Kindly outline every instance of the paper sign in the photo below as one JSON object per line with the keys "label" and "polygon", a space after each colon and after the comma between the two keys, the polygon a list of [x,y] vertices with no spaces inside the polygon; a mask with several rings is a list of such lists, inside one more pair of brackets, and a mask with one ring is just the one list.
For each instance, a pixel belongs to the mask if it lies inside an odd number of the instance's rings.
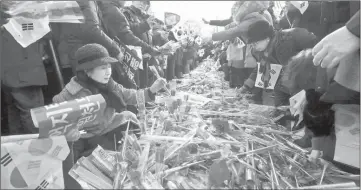
{"label": "paper sign", "polygon": [[139,59],[140,57],[141,61],[139,64],[138,68],[142,70],[143,70],[142,57],[142,48],[138,46],[128,46],[130,45],[126,46],[131,50],[133,50],[137,53],[136,54],[138,57]]}
{"label": "paper sign", "polygon": [[345,105],[335,104],[332,108],[335,112],[335,121],[336,143],[334,160],[351,166],[359,168],[360,166],[359,160],[360,158],[360,117],[359,119],[360,111],[360,105]]}
{"label": "paper sign", "polygon": [[293,96],[289,99],[290,105],[290,111],[293,116],[299,116],[298,121],[295,126],[292,122],[292,127],[299,125],[299,124],[303,119],[303,113],[304,107],[306,103],[306,94],[305,90],[300,91],[300,92]]}
{"label": "paper sign", "polygon": [[39,137],[42,138],[46,137],[55,136],[65,135],[69,132],[74,129],[82,129],[91,126],[101,118],[105,109],[106,105],[105,100],[101,94],[97,94],[78,99],[67,101],[61,103],[57,103],[36,108],[30,110],[31,116],[35,127],[39,128]]}
{"label": "paper sign", "polygon": [[165,12],[164,15],[165,25],[168,26],[173,26],[177,24],[180,20],[180,16],[178,14],[167,12]]}
{"label": "paper sign", "polygon": [[[271,89],[273,90],[280,74],[281,68],[282,70],[282,65],[276,64],[270,64],[271,69],[270,70],[270,79],[268,83],[268,85],[266,89]],[[263,75],[264,75],[260,70],[260,63],[257,63],[258,67],[258,71],[256,80],[255,85],[256,87],[260,88],[264,88],[264,79]]]}
{"label": "paper sign", "polygon": [[136,84],[134,80],[134,76],[136,71],[140,66],[142,62],[142,59],[137,54],[140,52],[137,50],[133,51],[122,42],[116,37],[115,36],[115,40],[114,40],[120,48],[122,53],[123,53],[124,57],[120,64],[116,65],[120,67],[120,68],[115,67],[118,69],[125,72],[131,82],[135,85],[137,85]]}
{"label": "paper sign", "polygon": [[290,1],[290,3],[294,6],[299,10],[300,10],[301,14],[303,14],[307,9],[309,5],[308,1]]}
{"label": "paper sign", "polygon": [[62,167],[62,163],[68,155],[70,151],[66,140],[64,136],[60,136],[43,139],[34,139],[14,142],[1,144],[1,189],[26,189],[30,188],[35,189],[63,189],[64,185]]}
{"label": "paper sign", "polygon": [[202,42],[202,41],[201,37],[197,37],[195,40],[195,43],[200,46]]}

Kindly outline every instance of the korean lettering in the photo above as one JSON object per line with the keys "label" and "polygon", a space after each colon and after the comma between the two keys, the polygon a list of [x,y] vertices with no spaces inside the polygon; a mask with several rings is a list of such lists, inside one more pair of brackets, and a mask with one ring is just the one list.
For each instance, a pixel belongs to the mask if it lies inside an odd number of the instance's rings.
{"label": "korean lettering", "polygon": [[51,129],[49,132],[49,136],[59,136],[63,134],[66,134],[68,128],[72,126],[73,125],[71,122],[70,124],[56,128]]}
{"label": "korean lettering", "polygon": [[97,102],[97,109],[94,109],[94,107],[91,107],[95,105],[94,103],[90,103],[82,105],[80,105],[80,109],[83,109],[84,113],[83,111],[82,116],[89,115],[90,115],[100,110],[100,104],[101,103]]}
{"label": "korean lettering", "polygon": [[91,116],[87,116],[80,119],[77,124],[77,127],[80,127],[87,123],[91,122],[95,120],[97,115],[89,115]]}
{"label": "korean lettering", "polygon": [[127,74],[129,78],[129,79],[133,80],[134,76],[134,75],[130,70],[130,68],[127,73]]}
{"label": "korean lettering", "polygon": [[99,111],[100,109],[100,105],[98,101],[97,104],[97,108],[92,107],[96,105],[93,103],[91,103],[80,105],[80,109],[83,109],[83,113],[80,115],[84,116],[82,118],[78,120],[77,127],[80,127],[87,123],[94,121],[96,119],[96,115],[93,115],[94,113]]}
{"label": "korean lettering", "polygon": [[132,57],[130,65],[134,70],[138,70],[137,69],[139,66],[139,61],[138,61],[133,57]]}
{"label": "korean lettering", "polygon": [[[72,124],[67,121],[66,118],[68,117],[68,113],[74,109],[71,108],[66,108],[62,109],[49,112],[46,113],[47,118],[50,118],[51,120],[52,128],[49,132],[49,136],[58,136],[63,134],[66,133],[68,127],[72,126]],[[50,109],[60,107],[58,106],[65,103],[63,102],[64,103],[49,105],[50,106],[45,106],[46,109]],[[60,128],[56,126],[60,124]]]}
{"label": "korean lettering", "polygon": [[131,54],[128,52],[126,52],[124,58],[125,62],[128,63],[130,62],[131,58]]}

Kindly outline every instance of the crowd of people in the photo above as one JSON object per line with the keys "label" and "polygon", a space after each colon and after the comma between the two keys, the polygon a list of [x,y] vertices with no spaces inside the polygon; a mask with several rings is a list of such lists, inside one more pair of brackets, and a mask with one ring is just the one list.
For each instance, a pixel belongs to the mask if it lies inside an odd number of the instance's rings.
{"label": "crowd of people", "polygon": [[[224,20],[214,20],[208,21],[203,19],[204,23],[217,26],[225,26],[226,30],[212,35],[212,40],[221,42],[216,52],[219,61],[222,66],[219,70],[224,72],[224,80],[229,81],[230,88],[236,88],[239,95],[249,94],[253,103],[276,106],[282,106],[289,105],[289,99],[302,90],[306,91],[307,104],[304,110],[302,122],[297,126],[292,126],[294,130],[306,126],[305,135],[294,143],[303,148],[312,147],[311,159],[317,159],[323,152],[323,157],[332,160],[334,156],[335,145],[334,122],[334,113],[331,108],[333,104],[360,104],[359,81],[359,73],[352,77],[353,69],[359,69],[359,51],[360,45],[359,38],[360,6],[359,2],[336,2],[308,1],[308,8],[304,11],[300,10],[299,2],[288,1],[278,19],[274,16],[271,8],[275,4],[267,2],[242,2],[233,5],[231,18]],[[341,75],[344,80],[336,79],[335,73],[342,69],[340,65],[348,65],[348,70]],[[277,81],[273,82],[271,78],[276,72],[272,65],[282,65]],[[261,79],[256,83],[258,74],[261,74]],[[286,120],[296,120],[293,116]]]}
{"label": "crowd of people", "polygon": [[[125,128],[117,125],[130,118],[137,124],[136,93],[138,89],[145,89],[144,93],[147,102],[155,100],[155,93],[165,88],[168,81],[182,77],[197,67],[198,63],[211,54],[210,46],[202,56],[197,54],[197,50],[213,44],[207,44],[202,47],[194,42],[180,47],[173,54],[164,56],[159,48],[171,40],[177,42],[176,34],[161,21],[154,23],[155,18],[147,13],[151,5],[151,1],[132,1],[131,6],[125,6],[125,1],[111,0],[113,1],[77,1],[84,16],[84,23],[50,23],[52,31],[41,39],[25,48],[21,46],[5,28],[1,27],[1,47],[2,115],[2,135],[37,134],[40,130],[34,126],[30,113],[31,109],[54,103],[58,103],[96,94],[100,94],[105,98],[107,105],[103,120],[95,126],[86,130],[87,134],[92,134],[86,138],[80,138],[80,132],[76,130],[71,131],[66,137],[72,148],[72,152],[64,162],[64,176],[66,189],[80,189],[79,184],[67,174],[74,162],[82,156],[90,153],[99,143],[103,148],[113,149],[113,134],[117,135],[120,140]],[[119,40],[125,45],[141,47],[143,69],[138,69],[135,74],[134,80],[130,80],[118,62],[123,59],[123,54],[115,39]],[[57,54],[62,75],[65,85],[61,91],[51,92],[51,97],[45,97],[44,90],[48,86],[57,86],[56,81],[48,81],[49,75],[46,57],[51,57],[51,50],[48,43],[50,38]],[[11,16],[6,13],[6,8],[2,3],[1,8],[1,26],[5,25]],[[150,66],[156,67],[156,73],[150,70]]]}
{"label": "crowd of people", "polygon": [[[8,135],[38,133],[31,119],[30,109],[45,105],[42,87],[49,85],[45,66],[43,62],[44,54],[49,54],[46,41],[50,38],[54,42],[66,86],[55,94],[50,103],[58,103],[95,94],[102,94],[107,103],[104,120],[86,132],[92,136],[81,138],[79,131],[75,130],[67,138],[72,147],[72,152],[64,163],[65,187],[70,189],[81,188],[67,173],[77,159],[90,153],[99,143],[103,148],[113,149],[113,135],[122,136],[123,126],[115,125],[129,118],[137,123],[136,94],[138,89],[143,89],[147,102],[154,101],[156,93],[166,87],[166,82],[179,78],[188,73],[207,57],[212,56],[221,64],[220,71],[224,72],[224,80],[229,81],[230,88],[236,88],[238,95],[248,94],[254,103],[276,106],[289,105],[289,98],[302,90],[306,90],[307,103],[303,112],[303,122],[292,128],[296,129],[306,126],[305,136],[294,143],[304,148],[312,147],[311,158],[316,159],[322,155],[325,159],[333,160],[335,139],[334,129],[334,114],[331,108],[333,104],[359,104],[359,75],[351,80],[345,71],[342,78],[335,79],[335,74],[344,64],[346,68],[359,68],[360,2],[342,1],[309,1],[306,11],[299,10],[300,5],[292,1],[287,2],[279,18],[273,12],[274,3],[266,1],[236,1],[231,11],[232,16],[225,20],[203,20],[205,24],[225,27],[225,30],[212,35],[212,42],[200,46],[195,43],[178,48],[174,54],[165,57],[158,48],[171,40],[177,41],[176,34],[164,25],[160,28],[146,12],[151,6],[151,1],[132,1],[132,5],[126,7],[123,1],[113,0],[109,1],[77,1],[84,15],[84,23],[51,23],[52,32],[24,49],[11,35],[7,30],[1,28],[1,70],[2,92],[6,106]],[[141,47],[143,68],[136,71],[133,84],[124,73],[115,68],[124,55],[113,39],[118,39],[126,45]],[[155,66],[160,78],[150,70],[148,66]],[[7,23],[2,11],[1,24]],[[278,65],[282,68],[277,72],[272,65]],[[198,49],[204,49],[203,55],[197,55]],[[271,79],[276,72],[278,78],[275,82]],[[262,74],[261,84],[257,83],[259,74]],[[296,120],[293,116],[288,120]]]}

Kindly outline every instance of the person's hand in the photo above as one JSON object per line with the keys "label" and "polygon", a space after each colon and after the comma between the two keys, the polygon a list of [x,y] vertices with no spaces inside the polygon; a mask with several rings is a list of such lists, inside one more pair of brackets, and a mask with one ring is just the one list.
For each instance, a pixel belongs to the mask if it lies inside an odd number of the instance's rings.
{"label": "person's hand", "polygon": [[348,29],[344,26],[323,38],[317,45],[313,48],[312,53],[314,57],[313,61],[315,66],[321,65],[322,68],[333,68],[339,64],[342,59],[353,53],[359,49],[360,45],[359,38],[351,33]]}
{"label": "person's hand", "polygon": [[106,125],[103,123],[105,122],[97,121],[93,123],[93,125],[82,129],[86,132],[86,133],[96,135],[100,134],[106,129]]}
{"label": "person's hand", "polygon": [[151,55],[147,53],[145,54],[143,54],[142,57],[143,60],[150,59],[151,57]]}
{"label": "person's hand", "polygon": [[202,17],[202,21],[206,24],[209,24],[210,22],[206,20],[203,18]]}
{"label": "person's hand", "polygon": [[139,124],[139,120],[138,120],[136,115],[133,113],[129,111],[124,111],[119,114],[122,117],[120,125],[124,124],[128,121],[130,121],[137,125]]}
{"label": "person's hand", "polygon": [[160,90],[166,87],[167,82],[166,81],[164,78],[158,78],[152,85],[150,88],[150,90],[152,93],[156,93]]}
{"label": "person's hand", "polygon": [[237,91],[238,94],[243,94],[249,92],[249,87],[247,85],[244,85],[239,89]]}
{"label": "person's hand", "polygon": [[309,156],[308,155],[308,160],[313,163],[316,163],[318,159],[322,157],[322,151],[316,150],[312,150]]}
{"label": "person's hand", "polygon": [[78,139],[82,136],[81,135],[78,129],[73,129],[69,131],[65,136],[67,141],[70,142],[74,142],[78,140],[80,140]]}
{"label": "person's hand", "polygon": [[161,53],[159,49],[160,48],[154,47],[152,47],[151,54],[153,56],[159,56]]}
{"label": "person's hand", "polygon": [[116,58],[120,61],[122,61],[124,57],[124,55],[121,51],[117,56]]}

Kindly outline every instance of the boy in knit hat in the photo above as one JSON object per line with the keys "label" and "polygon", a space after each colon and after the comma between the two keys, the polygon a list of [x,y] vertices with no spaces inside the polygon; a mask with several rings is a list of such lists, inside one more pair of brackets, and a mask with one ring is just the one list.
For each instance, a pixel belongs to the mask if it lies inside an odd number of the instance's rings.
{"label": "boy in knit hat", "polygon": [[289,59],[304,49],[311,48],[316,44],[316,36],[305,29],[301,28],[295,28],[279,31],[275,31],[268,21],[260,20],[250,25],[249,29],[246,36],[247,42],[252,48],[252,54],[259,64],[260,73],[256,67],[253,72],[239,91],[239,93],[243,93],[251,91],[255,94],[275,93],[275,99],[271,105],[279,106],[289,103],[287,102],[282,102],[282,94],[286,89],[277,83],[274,86],[274,91],[270,89],[260,88],[255,88],[255,82],[258,74],[262,74],[262,80],[267,87],[271,76],[271,64],[279,65],[283,66],[287,65]]}

